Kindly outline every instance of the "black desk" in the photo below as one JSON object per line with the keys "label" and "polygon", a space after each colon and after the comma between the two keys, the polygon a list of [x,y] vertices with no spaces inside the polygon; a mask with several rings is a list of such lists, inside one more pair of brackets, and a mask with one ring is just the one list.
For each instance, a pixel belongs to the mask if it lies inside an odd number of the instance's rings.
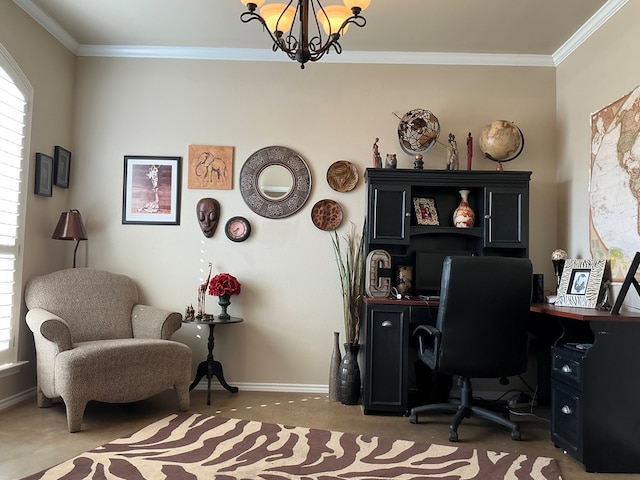
{"label": "black desk", "polygon": [[182,321],[186,324],[209,325],[208,348],[208,354],[207,359],[199,364],[197,370],[195,378],[189,388],[191,391],[195,388],[202,378],[206,376],[208,384],[207,399],[207,405],[211,404],[211,380],[214,375],[223,387],[232,393],[237,393],[239,388],[229,385],[225,380],[221,363],[214,360],[213,352],[214,348],[214,329],[215,325],[219,325],[239,323],[244,319],[237,317],[231,317],[230,319],[222,320],[215,316],[204,318],[196,318]]}
{"label": "black desk", "polygon": [[562,448],[583,464],[588,472],[631,473],[640,473],[640,406],[640,315],[624,314],[612,315],[608,312],[585,308],[563,307],[547,304],[533,304],[530,309],[532,313],[532,322],[551,327],[559,323],[559,334],[553,343],[551,355],[551,402],[552,414],[551,437],[555,445]]}

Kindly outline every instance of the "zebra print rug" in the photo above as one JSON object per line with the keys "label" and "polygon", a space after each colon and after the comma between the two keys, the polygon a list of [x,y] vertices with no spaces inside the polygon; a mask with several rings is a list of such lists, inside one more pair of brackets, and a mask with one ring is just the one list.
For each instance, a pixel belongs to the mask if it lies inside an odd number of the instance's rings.
{"label": "zebra print rug", "polygon": [[348,479],[353,480],[398,479],[495,480],[512,479],[561,480],[557,463],[553,459],[415,442],[297,427],[287,426],[198,414],[183,413],[164,418],[127,437],[118,439],[23,480],[46,479],[124,479],[131,480],[168,479],[185,480],[206,479],[225,480],[244,479],[281,480],[287,479],[308,480]]}

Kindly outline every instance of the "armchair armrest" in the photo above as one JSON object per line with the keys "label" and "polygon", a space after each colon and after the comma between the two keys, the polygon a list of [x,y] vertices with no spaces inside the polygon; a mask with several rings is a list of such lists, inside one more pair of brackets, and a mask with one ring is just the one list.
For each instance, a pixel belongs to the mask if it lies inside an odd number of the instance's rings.
{"label": "armchair armrest", "polygon": [[133,306],[132,315],[133,338],[140,338],[170,339],[173,333],[181,327],[182,321],[182,314],[165,310],[150,306],[137,304]]}
{"label": "armchair armrest", "polygon": [[26,317],[26,322],[34,334],[36,340],[47,340],[55,344],[59,352],[72,349],[72,341],[70,329],[66,321],[60,317],[43,309],[36,308],[28,311]]}
{"label": "armchair armrest", "polygon": [[431,325],[419,325],[412,334],[418,338],[419,348],[418,355],[423,362],[433,369],[437,368],[439,346],[441,337],[441,333],[438,329]]}

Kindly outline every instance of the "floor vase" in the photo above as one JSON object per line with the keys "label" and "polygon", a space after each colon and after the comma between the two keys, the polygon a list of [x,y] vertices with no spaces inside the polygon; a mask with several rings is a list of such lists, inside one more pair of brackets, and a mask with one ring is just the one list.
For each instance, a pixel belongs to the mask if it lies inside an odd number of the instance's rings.
{"label": "floor vase", "polygon": [[340,369],[342,358],[339,342],[339,332],[334,332],[334,342],[331,356],[329,372],[329,400],[333,402],[340,401]]}
{"label": "floor vase", "polygon": [[340,402],[346,405],[353,405],[358,404],[359,400],[361,383],[360,372],[358,361],[358,353],[360,346],[359,344],[344,343],[345,354],[340,365]]}

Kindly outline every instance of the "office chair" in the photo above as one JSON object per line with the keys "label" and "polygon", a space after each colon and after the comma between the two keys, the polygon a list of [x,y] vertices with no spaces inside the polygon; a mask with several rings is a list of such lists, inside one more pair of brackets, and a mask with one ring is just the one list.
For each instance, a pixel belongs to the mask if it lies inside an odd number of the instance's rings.
{"label": "office chair", "polygon": [[455,413],[450,425],[449,441],[458,442],[458,428],[463,419],[475,415],[498,423],[510,429],[512,440],[520,440],[519,426],[502,415],[472,404],[472,391],[471,378],[503,378],[523,373],[526,369],[528,340],[527,326],[532,286],[532,266],[530,260],[521,258],[450,256],[445,258],[443,265],[439,308],[435,327],[430,325],[420,325],[414,332],[419,344],[418,357],[432,370],[458,377],[458,383],[461,389],[461,400],[449,403],[430,404],[413,408],[410,412],[410,423],[418,423],[418,415],[430,412],[442,412]]}

